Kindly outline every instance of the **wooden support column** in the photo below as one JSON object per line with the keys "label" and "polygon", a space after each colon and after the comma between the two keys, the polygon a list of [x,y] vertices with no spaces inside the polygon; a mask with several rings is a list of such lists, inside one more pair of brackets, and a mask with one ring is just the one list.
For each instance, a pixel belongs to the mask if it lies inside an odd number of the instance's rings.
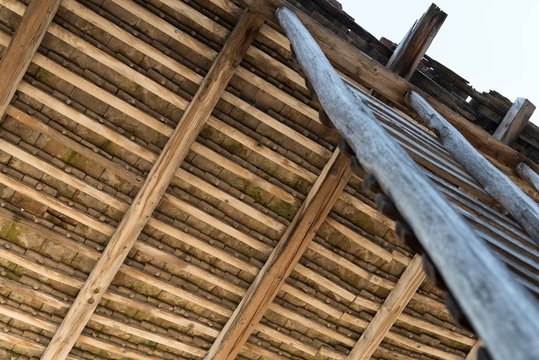
{"label": "wooden support column", "polygon": [[352,174],[349,156],[342,153],[337,149],[334,153],[289,226],[249,289],[208,352],[205,360],[214,360],[235,359],[237,355],[279,291],[327,216]]}
{"label": "wooden support column", "polygon": [[421,60],[441,27],[447,16],[441,9],[432,3],[427,12],[423,14],[421,18],[417,20],[410,30],[399,44],[385,67],[408,80],[411,78]]}
{"label": "wooden support column", "polygon": [[404,272],[394,288],[386,299],[357,342],[348,356],[347,360],[369,360],[379,345],[382,341],[419,287],[426,277],[422,269],[422,257],[416,254]]}
{"label": "wooden support column", "polygon": [[[539,323],[528,320],[532,318],[539,318],[539,312],[536,301],[528,291],[516,281],[514,276],[492,252],[426,177],[423,172],[402,148],[384,131],[367,105],[358,99],[335,71],[311,35],[292,11],[281,7],[277,12],[277,17],[292,45],[299,64],[317,95],[322,107],[335,127],[342,135],[364,169],[375,177],[383,190],[394,202],[396,207],[411,227],[475,329],[487,345],[496,360],[516,359],[523,360],[534,360],[539,352]],[[339,56],[344,53],[339,49]]]}
{"label": "wooden support column", "polygon": [[244,55],[262,24],[261,18],[250,12],[246,12],[227,40],[223,48],[206,76],[148,176],[144,184],[110,240],[101,257],[92,271],[54,336],[41,359],[46,360],[62,360],[66,358],[122,264],[160,200],[178,168],[219,100]]}
{"label": "wooden support column", "polygon": [[485,191],[501,204],[528,233],[535,242],[539,244],[539,206],[504,174],[479,153],[451,124],[432,108],[430,104],[417,93],[411,92],[407,98],[410,105],[426,122],[429,128],[436,132],[445,149],[457,160],[472,177],[482,185]]}
{"label": "wooden support column", "polygon": [[508,111],[492,136],[504,144],[510,145],[517,139],[537,107],[527,99],[523,98],[517,98]]}
{"label": "wooden support column", "polygon": [[525,164],[524,163],[520,163],[517,167],[517,172],[522,179],[526,181],[538,192],[539,192],[539,175],[535,171]]}
{"label": "wooden support column", "polygon": [[6,110],[17,89],[19,83],[22,79],[27,70],[30,63],[59,7],[61,0],[31,0],[29,5],[15,34],[12,40],[0,61],[0,120],[4,115]]}

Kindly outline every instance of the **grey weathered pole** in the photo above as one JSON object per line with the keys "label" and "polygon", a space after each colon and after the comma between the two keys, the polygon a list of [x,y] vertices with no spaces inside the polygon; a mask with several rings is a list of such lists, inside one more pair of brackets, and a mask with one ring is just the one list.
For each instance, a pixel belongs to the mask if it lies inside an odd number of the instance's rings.
{"label": "grey weathered pole", "polygon": [[493,165],[482,155],[445,119],[424,99],[418,94],[412,91],[408,94],[407,99],[412,108],[427,122],[428,127],[436,132],[445,149],[458,161],[471,176],[483,186],[484,190],[502,205],[527,232],[535,242],[539,244],[539,208],[535,202],[518,187],[514,184],[512,180]]}
{"label": "grey weathered pole", "polygon": [[437,266],[449,288],[457,299],[479,335],[485,342],[496,359],[533,360],[539,352],[539,322],[529,320],[539,318],[538,304],[526,290],[518,284],[509,271],[493,254],[427,179],[419,168],[412,160],[382,129],[367,106],[356,98],[335,71],[315,41],[291,10],[281,7],[277,12],[277,18],[291,42],[299,63],[317,95],[323,108],[333,123],[353,150],[362,166],[377,179],[383,189],[393,200],[401,213],[412,228],[423,246]]}

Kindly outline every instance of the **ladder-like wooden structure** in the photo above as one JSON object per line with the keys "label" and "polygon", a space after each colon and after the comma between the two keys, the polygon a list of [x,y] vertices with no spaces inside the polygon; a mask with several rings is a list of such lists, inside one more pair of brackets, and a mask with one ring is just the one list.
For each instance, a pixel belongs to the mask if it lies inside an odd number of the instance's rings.
{"label": "ladder-like wooden structure", "polygon": [[[204,77],[75,0],[31,0],[28,8],[18,1],[0,0],[0,5],[23,18],[14,38],[0,32],[0,45],[6,48],[0,64],[0,77],[5,85],[0,90],[0,113],[105,168],[133,187],[132,196],[107,192],[101,182],[90,183],[45,160],[36,151],[17,146],[9,136],[0,138],[0,150],[56,180],[102,202],[121,215],[116,227],[111,225],[106,216],[95,217],[4,172],[0,174],[0,184],[91,229],[107,240],[107,246],[95,248],[74,240],[75,233],[43,226],[38,216],[28,218],[21,207],[17,215],[0,203],[0,220],[12,222],[96,263],[81,279],[12,250],[8,240],[0,251],[3,260],[78,291],[73,301],[43,292],[36,282],[31,287],[0,275],[0,288],[66,313],[62,318],[44,319],[1,299],[0,315],[50,333],[52,338],[46,346],[14,333],[0,330],[0,340],[40,353],[42,360],[80,359],[71,353],[74,346],[91,346],[119,356],[147,360],[148,353],[120,346],[83,332],[89,321],[196,358],[233,359],[245,351],[273,359],[282,356],[248,340],[256,331],[289,344],[313,357],[354,360],[371,358],[385,338],[413,349],[413,342],[390,329],[398,320],[459,342],[470,349],[469,360],[481,345],[474,338],[402,313],[414,296],[443,312],[440,302],[416,292],[428,277],[422,267],[431,260],[495,360],[531,360],[539,353],[539,330],[537,302],[482,241],[487,235],[475,231],[436,188],[395,140],[382,129],[371,109],[373,100],[338,74],[293,11],[281,7],[276,15],[286,37],[263,22],[274,22],[274,11],[284,3],[279,0],[241,0],[242,8],[222,0],[209,1],[223,12],[237,15],[239,20],[231,31],[182,2],[163,0],[159,2],[192,18],[198,25],[226,40],[217,52],[136,3],[128,0],[112,0],[118,8],[192,47],[211,66]],[[440,103],[432,101],[407,82],[446,16],[433,5],[401,42],[384,69],[301,14],[332,62],[343,68],[357,67],[365,86],[376,96],[415,110],[429,128],[437,133],[446,150],[481,186],[481,196],[497,200],[530,235],[518,235],[526,241],[539,239],[539,215],[536,203],[474,148],[499,160],[504,167],[518,160],[521,176],[537,187],[537,167],[508,147],[501,147]],[[37,50],[46,32],[183,111],[175,128],[57,63]],[[154,151],[71,107],[71,99],[62,102],[23,78],[31,63],[65,79],[69,83],[168,139],[161,150]],[[199,87],[189,101],[135,70],[52,21],[60,6],[166,68]],[[210,159],[217,165],[298,208],[286,225],[249,204],[205,182],[180,166],[190,151]],[[296,172],[311,183],[304,197],[283,189],[195,140],[207,124],[291,172]],[[212,115],[219,99],[250,114],[277,132],[283,133],[325,160],[317,175],[259,143]],[[329,121],[348,143],[330,150],[265,113],[228,88],[234,75],[290,106],[309,119]],[[148,168],[147,176],[135,175],[135,168],[112,161],[96,148],[78,142],[11,103],[16,90],[137,156]],[[419,240],[424,254],[407,255],[378,246],[329,215],[341,196],[386,227],[412,231]],[[315,99],[321,104],[316,110],[239,64],[247,56],[271,63],[272,69],[303,87],[303,77],[252,45],[256,36],[263,36],[287,49],[289,40]],[[394,261],[405,267],[397,282],[377,276],[313,240],[324,222],[388,263]],[[203,189],[230,208],[269,228],[278,240],[273,248],[244,230],[181,199],[168,190],[181,180],[198,189]],[[128,276],[211,312],[224,323],[221,328],[189,318],[177,312],[110,289],[116,276]],[[179,209],[265,257],[264,264],[249,261],[160,219],[154,212],[161,202]],[[308,250],[338,263],[389,291],[383,303],[357,295],[299,262]],[[140,313],[182,326],[213,340],[205,349],[169,334],[135,326],[95,311],[102,301],[130,306]],[[240,300],[234,309],[208,294],[202,297],[159,277],[160,270],[150,273],[125,261],[131,251],[164,264],[164,270],[179,269]],[[235,283],[183,259],[159,243],[143,241],[145,227],[163,234],[236,269]],[[267,311],[279,313],[350,348],[348,355],[324,346],[315,349],[262,323]],[[286,283],[294,270],[349,302],[375,313],[370,323],[353,313],[336,308]],[[281,291],[363,332],[357,340],[274,302]],[[380,213],[344,191],[358,163],[381,188]],[[531,112],[516,103],[498,130],[499,138],[509,143],[521,129]],[[459,359],[453,354],[426,345],[427,355],[447,360]],[[385,214],[399,220],[400,229]]]}
{"label": "ladder-like wooden structure", "polygon": [[[476,330],[487,345],[496,359],[534,359],[539,352],[539,323],[528,320],[539,318],[537,303],[519,284],[515,283],[504,265],[496,259],[492,253],[426,178],[415,164],[376,123],[374,116],[336,72],[310,34],[290,9],[279,8],[277,16],[290,41],[299,63],[326,113],[351,148],[361,165],[378,180],[383,190],[394,202],[399,211],[410,225],[426,251],[435,263],[447,285],[455,296]],[[461,135],[416,93],[410,93],[410,103],[428,122],[433,129],[437,130],[444,144],[469,171],[481,182],[496,181],[493,185],[486,184],[488,191],[497,196],[511,213],[525,225],[534,239],[539,239],[539,211],[537,205],[516,187],[509,179],[481,157]]]}

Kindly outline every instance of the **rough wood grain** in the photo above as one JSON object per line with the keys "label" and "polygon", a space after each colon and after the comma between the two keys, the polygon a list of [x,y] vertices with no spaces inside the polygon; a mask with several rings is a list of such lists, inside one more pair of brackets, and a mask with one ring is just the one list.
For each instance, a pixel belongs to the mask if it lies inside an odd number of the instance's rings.
{"label": "rough wood grain", "polygon": [[32,0],[29,5],[15,34],[5,53],[0,61],[0,99],[0,118],[3,117],[6,110],[11,100],[17,89],[17,87],[27,70],[30,63],[60,5],[61,0]]}
{"label": "rough wood grain", "polygon": [[249,12],[244,15],[227,41],[188,107],[147,178],[144,184],[110,240],[107,246],[50,343],[42,358],[44,360],[58,360],[66,357],[104,294],[158,203],[180,164],[186,155],[233,75],[234,71],[253,39],[262,23],[261,18]]}
{"label": "rough wood grain", "polygon": [[[405,102],[406,93],[413,90],[417,92],[430,102],[437,111],[449,121],[480,151],[511,169],[520,162],[524,162],[535,170],[539,172],[539,166],[535,163],[508,146],[499,142],[482,129],[472,124],[468,120],[434,98],[428,95],[406,80],[395,74],[376,61],[369,57],[356,47],[328,29],[324,27],[302,12],[296,11],[297,15],[316,40],[330,61],[342,72],[362,85],[373,90],[406,112],[411,114]],[[285,0],[237,0],[245,8],[249,8],[257,12],[269,22],[277,23],[274,14],[276,9],[282,6],[290,6]],[[282,44],[281,35],[269,27],[262,28],[261,34]]]}
{"label": "rough wood grain", "polygon": [[312,189],[274,250],[225,326],[205,357],[206,360],[215,359],[234,359],[282,287],[286,279],[304,252],[336,201],[342,190],[346,185],[352,174],[349,155],[341,154],[337,149]]}
{"label": "rough wood grain", "polygon": [[354,152],[364,169],[374,175],[386,193],[392,198],[400,212],[411,226],[425,249],[431,257],[479,335],[484,339],[497,360],[508,359],[534,359],[539,350],[539,324],[527,320],[539,316],[537,301],[520,285],[515,281],[514,277],[477,236],[467,223],[461,218],[421,172],[417,165],[388,136],[375,121],[372,113],[363,103],[358,101],[333,68],[307,30],[291,10],[281,7],[277,12],[277,16],[291,43],[300,64],[334,126],[338,129]]}
{"label": "rough wood grain", "polygon": [[433,3],[429,8],[413,26],[396,48],[385,67],[408,80],[411,78],[421,60],[441,27],[447,16],[448,15]]}
{"label": "rough wood grain", "polygon": [[422,270],[422,260],[420,256],[416,255],[404,272],[394,288],[384,302],[361,336],[359,340],[354,346],[347,359],[350,360],[368,360],[373,355],[375,351],[406,306],[425,278],[425,274]]}
{"label": "rough wood grain", "polygon": [[426,121],[428,126],[435,131],[446,149],[466,170],[477,181],[482,185],[486,192],[499,202],[528,233],[539,245],[539,206],[531,199],[504,174],[493,165],[476,150],[465,138],[424,99],[415,92],[410,92],[408,99],[411,107]]}
{"label": "rough wood grain", "polygon": [[517,172],[521,178],[529,183],[535,190],[539,192],[539,175],[533,170],[530,167],[523,163],[520,163],[517,167]]}
{"label": "rough wood grain", "polygon": [[535,110],[536,109],[535,105],[525,98],[517,98],[508,111],[494,133],[493,137],[505,144],[510,145],[517,139]]}

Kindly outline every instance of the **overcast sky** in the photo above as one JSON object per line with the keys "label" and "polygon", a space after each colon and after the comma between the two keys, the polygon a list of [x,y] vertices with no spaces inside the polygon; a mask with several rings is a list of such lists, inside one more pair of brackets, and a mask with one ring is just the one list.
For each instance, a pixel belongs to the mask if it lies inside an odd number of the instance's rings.
{"label": "overcast sky", "polygon": [[[448,67],[466,79],[478,91],[495,90],[513,101],[518,97],[527,98],[539,108],[539,45],[536,40],[539,33],[539,0],[438,0],[434,3],[449,15],[429,49],[427,54]],[[428,8],[432,2],[428,0],[340,0],[344,10],[354,18],[358,24],[378,38],[383,36],[397,43],[401,40],[412,25]],[[539,126],[539,109],[533,114],[532,121]]]}

